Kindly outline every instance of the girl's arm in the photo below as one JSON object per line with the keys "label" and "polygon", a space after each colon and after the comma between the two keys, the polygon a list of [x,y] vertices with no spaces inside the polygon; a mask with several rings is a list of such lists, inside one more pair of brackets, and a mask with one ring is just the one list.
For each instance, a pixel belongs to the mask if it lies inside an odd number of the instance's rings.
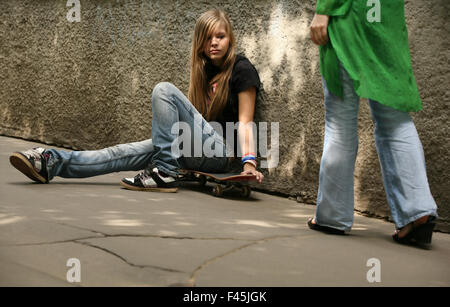
{"label": "girl's arm", "polygon": [[316,13],[311,24],[310,29],[310,33],[311,39],[315,44],[320,45],[326,45],[329,39],[328,36],[328,32],[327,28],[329,23],[330,16],[342,16],[346,15],[349,11],[352,5],[352,0],[317,0],[316,7]]}
{"label": "girl's arm", "polygon": [[[256,153],[256,149],[254,141],[253,128],[252,130],[256,98],[256,88],[252,86],[248,89],[239,93],[238,95],[239,105],[239,121],[238,136],[243,155],[250,153]],[[250,163],[245,163],[244,168],[242,174],[251,174],[256,175],[258,183],[261,183],[264,178],[263,174],[257,171],[255,166]]]}
{"label": "girl's arm", "polygon": [[314,17],[312,22],[310,26],[310,35],[311,39],[315,44],[320,45],[325,45],[327,44],[329,39],[328,36],[328,30],[329,16],[325,15],[316,14]]}

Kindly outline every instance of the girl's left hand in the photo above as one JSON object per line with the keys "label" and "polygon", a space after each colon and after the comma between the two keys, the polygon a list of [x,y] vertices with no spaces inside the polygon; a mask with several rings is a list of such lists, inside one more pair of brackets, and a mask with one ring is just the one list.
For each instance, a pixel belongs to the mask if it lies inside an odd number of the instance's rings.
{"label": "girl's left hand", "polygon": [[262,183],[264,179],[264,175],[260,172],[255,169],[256,168],[250,167],[247,170],[245,167],[243,172],[241,172],[241,175],[255,175],[258,182],[260,184]]}

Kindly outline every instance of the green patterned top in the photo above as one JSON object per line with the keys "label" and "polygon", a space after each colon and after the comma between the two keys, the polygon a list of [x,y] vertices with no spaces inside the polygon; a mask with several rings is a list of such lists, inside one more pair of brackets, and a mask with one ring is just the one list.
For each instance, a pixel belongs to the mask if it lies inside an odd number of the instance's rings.
{"label": "green patterned top", "polygon": [[422,109],[422,104],[412,69],[404,11],[404,0],[317,0],[316,13],[331,16],[328,28],[330,40],[327,45],[320,47],[320,59],[321,73],[327,82],[327,86],[331,92],[338,96],[343,97],[343,90],[339,75],[339,60],[354,82],[355,91],[360,97],[368,98],[401,111],[414,112]]}

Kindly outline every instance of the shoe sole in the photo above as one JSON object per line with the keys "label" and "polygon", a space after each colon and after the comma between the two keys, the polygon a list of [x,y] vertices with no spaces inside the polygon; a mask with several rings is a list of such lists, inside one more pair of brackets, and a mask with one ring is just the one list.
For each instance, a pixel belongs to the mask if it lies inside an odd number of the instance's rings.
{"label": "shoe sole", "polygon": [[401,238],[398,237],[398,234],[393,235],[393,239],[398,243],[406,245],[415,246],[425,249],[431,249],[433,231],[435,227],[436,223],[426,223],[419,226],[415,229],[409,232],[408,234]]}
{"label": "shoe sole", "polygon": [[326,226],[322,226],[317,224],[313,224],[312,221],[312,219],[310,219],[307,224],[308,224],[309,228],[313,230],[322,232],[327,234],[338,235],[345,235],[345,231],[341,230]]}
{"label": "shoe sole", "polygon": [[416,244],[423,248],[428,249],[432,248],[431,247],[433,231],[435,227],[436,223],[427,223],[417,227],[417,229],[414,235],[414,239],[416,240]]}
{"label": "shoe sole", "polygon": [[32,165],[28,160],[26,157],[19,153],[13,153],[10,157],[10,162],[14,167],[25,175],[32,180],[36,182],[43,183],[47,183],[47,180],[38,173],[37,173]]}
{"label": "shoe sole", "polygon": [[178,188],[146,188],[136,187],[123,182],[122,180],[120,183],[122,187],[123,187],[126,189],[136,191],[154,192],[171,193],[176,193],[178,190]]}

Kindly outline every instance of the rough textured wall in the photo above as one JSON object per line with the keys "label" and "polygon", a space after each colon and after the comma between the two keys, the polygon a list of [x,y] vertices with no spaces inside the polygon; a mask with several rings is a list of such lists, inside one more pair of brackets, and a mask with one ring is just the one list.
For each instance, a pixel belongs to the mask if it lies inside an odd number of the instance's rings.
{"label": "rough textured wall", "polygon": [[[66,0],[54,1],[13,0],[0,2],[0,133],[76,149],[96,149],[116,144],[146,139],[151,136],[151,95],[153,87],[160,81],[170,81],[187,94],[191,37],[196,18],[204,11],[212,7],[222,7],[229,13],[234,24],[240,51],[246,54],[259,70],[264,88],[256,116],[258,121],[280,122],[280,159],[278,167],[267,172],[263,189],[297,196],[304,201],[314,203],[316,197],[323,136],[323,97],[319,73],[318,50],[309,40],[308,26],[314,14],[315,0],[257,1],[177,1],[111,0],[81,1],[81,22],[68,23]],[[423,111],[414,116],[424,146],[431,188],[440,208],[440,229],[449,231],[450,198],[446,192],[448,185],[448,164],[449,49],[448,0],[416,0],[406,2],[407,23],[409,27],[413,65],[425,107]],[[373,127],[366,102],[362,100],[360,115],[360,146],[356,172],[356,210],[389,217],[372,133]]]}

